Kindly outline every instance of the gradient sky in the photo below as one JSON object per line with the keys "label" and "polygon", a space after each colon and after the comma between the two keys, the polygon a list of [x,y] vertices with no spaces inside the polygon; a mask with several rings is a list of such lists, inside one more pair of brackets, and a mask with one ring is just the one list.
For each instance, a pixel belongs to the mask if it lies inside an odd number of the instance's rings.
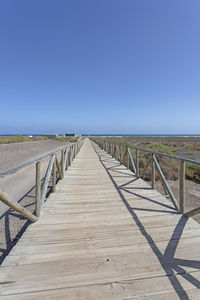
{"label": "gradient sky", "polygon": [[0,107],[1,111],[0,126],[0,134],[41,133],[59,133],[66,132],[89,133],[123,133],[132,134],[171,133],[200,134],[200,0],[194,0],[22,0],[0,0]]}

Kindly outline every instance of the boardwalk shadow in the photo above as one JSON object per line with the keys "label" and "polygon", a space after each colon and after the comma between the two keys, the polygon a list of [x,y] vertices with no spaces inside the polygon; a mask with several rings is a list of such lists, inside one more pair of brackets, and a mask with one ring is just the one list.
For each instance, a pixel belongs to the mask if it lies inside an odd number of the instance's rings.
{"label": "boardwalk shadow", "polygon": [[[13,209],[8,209],[7,211],[0,216],[0,224],[2,229],[3,229],[1,233],[1,245],[2,245],[0,249],[1,254],[0,255],[0,263],[1,265],[3,261],[8,254],[11,250],[13,246],[15,246],[17,242],[30,224],[31,224],[31,222],[19,214],[14,211]],[[34,188],[34,187],[29,191],[17,202],[22,203],[24,198],[28,199]],[[28,204],[26,205],[32,207],[34,204]],[[29,200],[32,202],[32,199]]]}
{"label": "boardwalk shadow", "polygon": [[[154,253],[158,259],[170,282],[179,299],[190,300],[187,293],[182,286],[176,275],[178,274],[193,285],[195,287],[199,289],[200,287],[200,281],[196,279],[193,275],[187,272],[183,267],[190,267],[199,270],[200,268],[200,261],[194,260],[188,260],[176,258],[174,256],[176,251],[183,232],[189,218],[180,215],[180,218],[178,222],[175,226],[171,237],[163,254],[159,249],[155,242],[144,226],[141,220],[137,215],[136,211],[152,211],[161,213],[166,214],[164,213],[178,214],[178,212],[174,210],[170,211],[166,211],[162,209],[156,210],[155,209],[137,208],[131,207],[128,201],[123,194],[125,189],[131,181],[119,186],[110,172],[110,168],[108,168],[102,158],[105,157],[105,151],[102,156],[102,151],[97,145],[93,145],[101,163],[102,164],[116,189],[125,206],[131,215],[141,233],[145,238]],[[172,209],[172,207],[149,198],[145,197],[133,192],[126,189],[126,192],[156,204],[161,205],[159,206]]]}
{"label": "boardwalk shadow", "polygon": [[[5,258],[9,253],[11,250],[13,246],[15,246],[18,241],[27,228],[32,222],[28,220],[24,217],[12,209],[8,209],[7,211],[0,216],[0,224],[1,228],[0,241],[0,264],[3,264],[2,263]],[[29,210],[33,213],[35,213],[35,186],[33,186],[28,192],[21,197],[18,201],[21,205]],[[53,187],[49,186],[47,191],[46,198],[48,197]],[[43,178],[42,181],[44,180]]]}

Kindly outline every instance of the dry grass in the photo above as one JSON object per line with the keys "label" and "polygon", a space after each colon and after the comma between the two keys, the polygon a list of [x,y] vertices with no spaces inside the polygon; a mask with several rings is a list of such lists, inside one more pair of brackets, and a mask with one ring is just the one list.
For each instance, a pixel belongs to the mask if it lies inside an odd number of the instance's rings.
{"label": "dry grass", "polygon": [[59,137],[59,136],[52,139],[57,140],[63,142],[77,142],[78,140],[78,138],[74,137]]}
{"label": "dry grass", "polygon": [[[111,142],[120,143],[139,148],[146,149],[175,156],[177,155],[176,152],[178,148],[179,152],[181,150],[200,151],[200,139],[195,137],[194,140],[194,144],[191,137],[187,138],[173,137],[169,138],[157,138],[155,137],[151,138],[147,137],[145,141],[145,137],[123,137],[121,138],[116,137],[112,138],[102,138]],[[179,161],[174,159],[164,157],[157,155],[156,157],[165,176],[167,180],[175,180],[179,179]],[[200,183],[200,166],[190,163],[186,163],[186,170],[185,174],[186,178],[194,182]],[[151,154],[140,151],[140,161],[139,165],[141,174],[146,165],[149,158]],[[151,179],[151,168],[149,167],[145,172],[142,178],[148,181],[152,180]],[[131,148],[132,155],[135,161],[135,150]],[[127,166],[127,159],[125,156],[123,163]],[[158,174],[156,174],[156,180],[160,180]],[[125,152],[125,147],[123,147],[123,156]],[[161,141],[159,143],[156,141]],[[198,162],[200,160],[196,159]]]}
{"label": "dry grass", "polygon": [[19,135],[15,136],[10,136],[0,137],[0,144],[17,143],[23,142],[36,141],[47,139],[49,138],[45,136],[31,137],[30,137]]}

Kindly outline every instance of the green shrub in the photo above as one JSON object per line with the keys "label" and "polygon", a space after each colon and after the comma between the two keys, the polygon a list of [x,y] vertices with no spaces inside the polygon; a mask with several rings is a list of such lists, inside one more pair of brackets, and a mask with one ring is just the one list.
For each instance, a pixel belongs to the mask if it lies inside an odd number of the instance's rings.
{"label": "green shrub", "polygon": [[175,155],[170,148],[170,147],[164,144],[156,143],[152,143],[154,144],[150,144],[145,148],[147,148],[154,151],[163,153],[171,155]]}
{"label": "green shrub", "polygon": [[[200,166],[192,163],[186,162],[186,166],[185,173],[186,178],[195,182],[200,183]],[[199,161],[200,161],[200,160],[196,160]]]}

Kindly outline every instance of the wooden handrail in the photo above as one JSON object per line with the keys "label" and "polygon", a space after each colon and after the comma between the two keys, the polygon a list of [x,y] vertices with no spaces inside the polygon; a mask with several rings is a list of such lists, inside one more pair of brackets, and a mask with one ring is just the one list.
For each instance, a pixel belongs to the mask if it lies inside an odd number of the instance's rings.
{"label": "wooden handrail", "polygon": [[[127,160],[126,164],[129,169],[129,159],[131,162],[132,168],[137,178],[141,177],[150,165],[151,163],[151,186],[153,190],[155,187],[155,167],[157,171],[161,180],[161,182],[165,191],[170,197],[175,207],[180,213],[184,214],[185,206],[185,162],[190,162],[200,166],[200,162],[199,162],[181,157],[169,155],[167,154],[140,148],[132,146],[127,144],[119,143],[114,142],[114,143],[110,142],[106,140],[92,138],[92,140],[98,144],[101,148],[108,151],[113,157],[113,151],[108,149],[113,149],[113,145],[120,147],[121,159],[117,158],[122,164],[127,156]],[[180,206],[176,199],[163,173],[156,157],[157,155],[169,158],[176,159],[180,161],[180,186],[179,184],[180,194],[179,192],[180,198],[179,197]],[[151,156],[147,162],[147,163],[141,174],[139,174],[140,169],[139,168],[140,154],[139,156],[140,151],[146,152],[151,154]],[[187,213],[188,216],[193,215],[200,212],[199,208],[191,211]],[[136,160],[135,163],[131,153],[130,148],[135,150],[136,156]],[[125,147],[125,150],[123,158],[122,157],[122,147]],[[106,147],[104,146],[106,142]]]}
{"label": "wooden handrail", "polygon": [[36,222],[38,219],[39,218],[30,212],[19,203],[11,199],[8,194],[0,190],[0,201],[7,205],[14,210],[19,213],[23,216],[29,220],[33,222]]}
{"label": "wooden handrail", "polygon": [[[35,215],[30,212],[20,204],[10,198],[7,194],[0,190],[0,200],[11,208],[19,213],[28,219],[33,222],[37,221],[41,213],[45,200],[50,179],[52,174],[52,192],[55,192],[56,188],[56,168],[58,172],[59,179],[64,179],[64,173],[66,168],[67,162],[70,158],[70,165],[74,158],[75,158],[83,143],[79,141],[78,142],[69,144],[64,146],[57,149],[53,152],[49,152],[49,153],[39,158],[40,159],[33,160],[16,168],[8,170],[8,171],[0,174],[0,178],[2,176],[9,175],[35,163],[36,167],[36,190]],[[46,173],[44,179],[42,186],[41,185],[42,180],[41,175],[41,161],[45,159],[50,156],[50,158]],[[57,154],[60,150],[61,154],[61,163],[59,163]]]}
{"label": "wooden handrail", "polygon": [[[116,144],[120,146],[126,147],[128,146],[129,148],[153,154],[170,158],[174,159],[191,163],[198,165],[200,165],[200,162],[198,161],[194,161],[196,160],[189,159],[182,157],[168,154],[156,151],[146,149],[137,147],[135,147],[127,143],[128,144],[120,143],[113,142],[107,141],[106,140],[102,142],[107,142],[109,144]],[[91,140],[95,141],[99,141],[97,139],[91,138]]]}
{"label": "wooden handrail", "polygon": [[18,166],[14,168],[8,170],[4,172],[0,173],[0,177],[4,177],[12,174],[15,173],[20,170],[26,167],[33,165],[38,162],[47,159],[49,157],[53,156],[52,155],[57,153],[63,149],[65,149],[71,147],[71,146],[76,143],[70,143],[66,145],[58,148],[56,150],[49,152],[46,154],[38,158],[25,163]]}

